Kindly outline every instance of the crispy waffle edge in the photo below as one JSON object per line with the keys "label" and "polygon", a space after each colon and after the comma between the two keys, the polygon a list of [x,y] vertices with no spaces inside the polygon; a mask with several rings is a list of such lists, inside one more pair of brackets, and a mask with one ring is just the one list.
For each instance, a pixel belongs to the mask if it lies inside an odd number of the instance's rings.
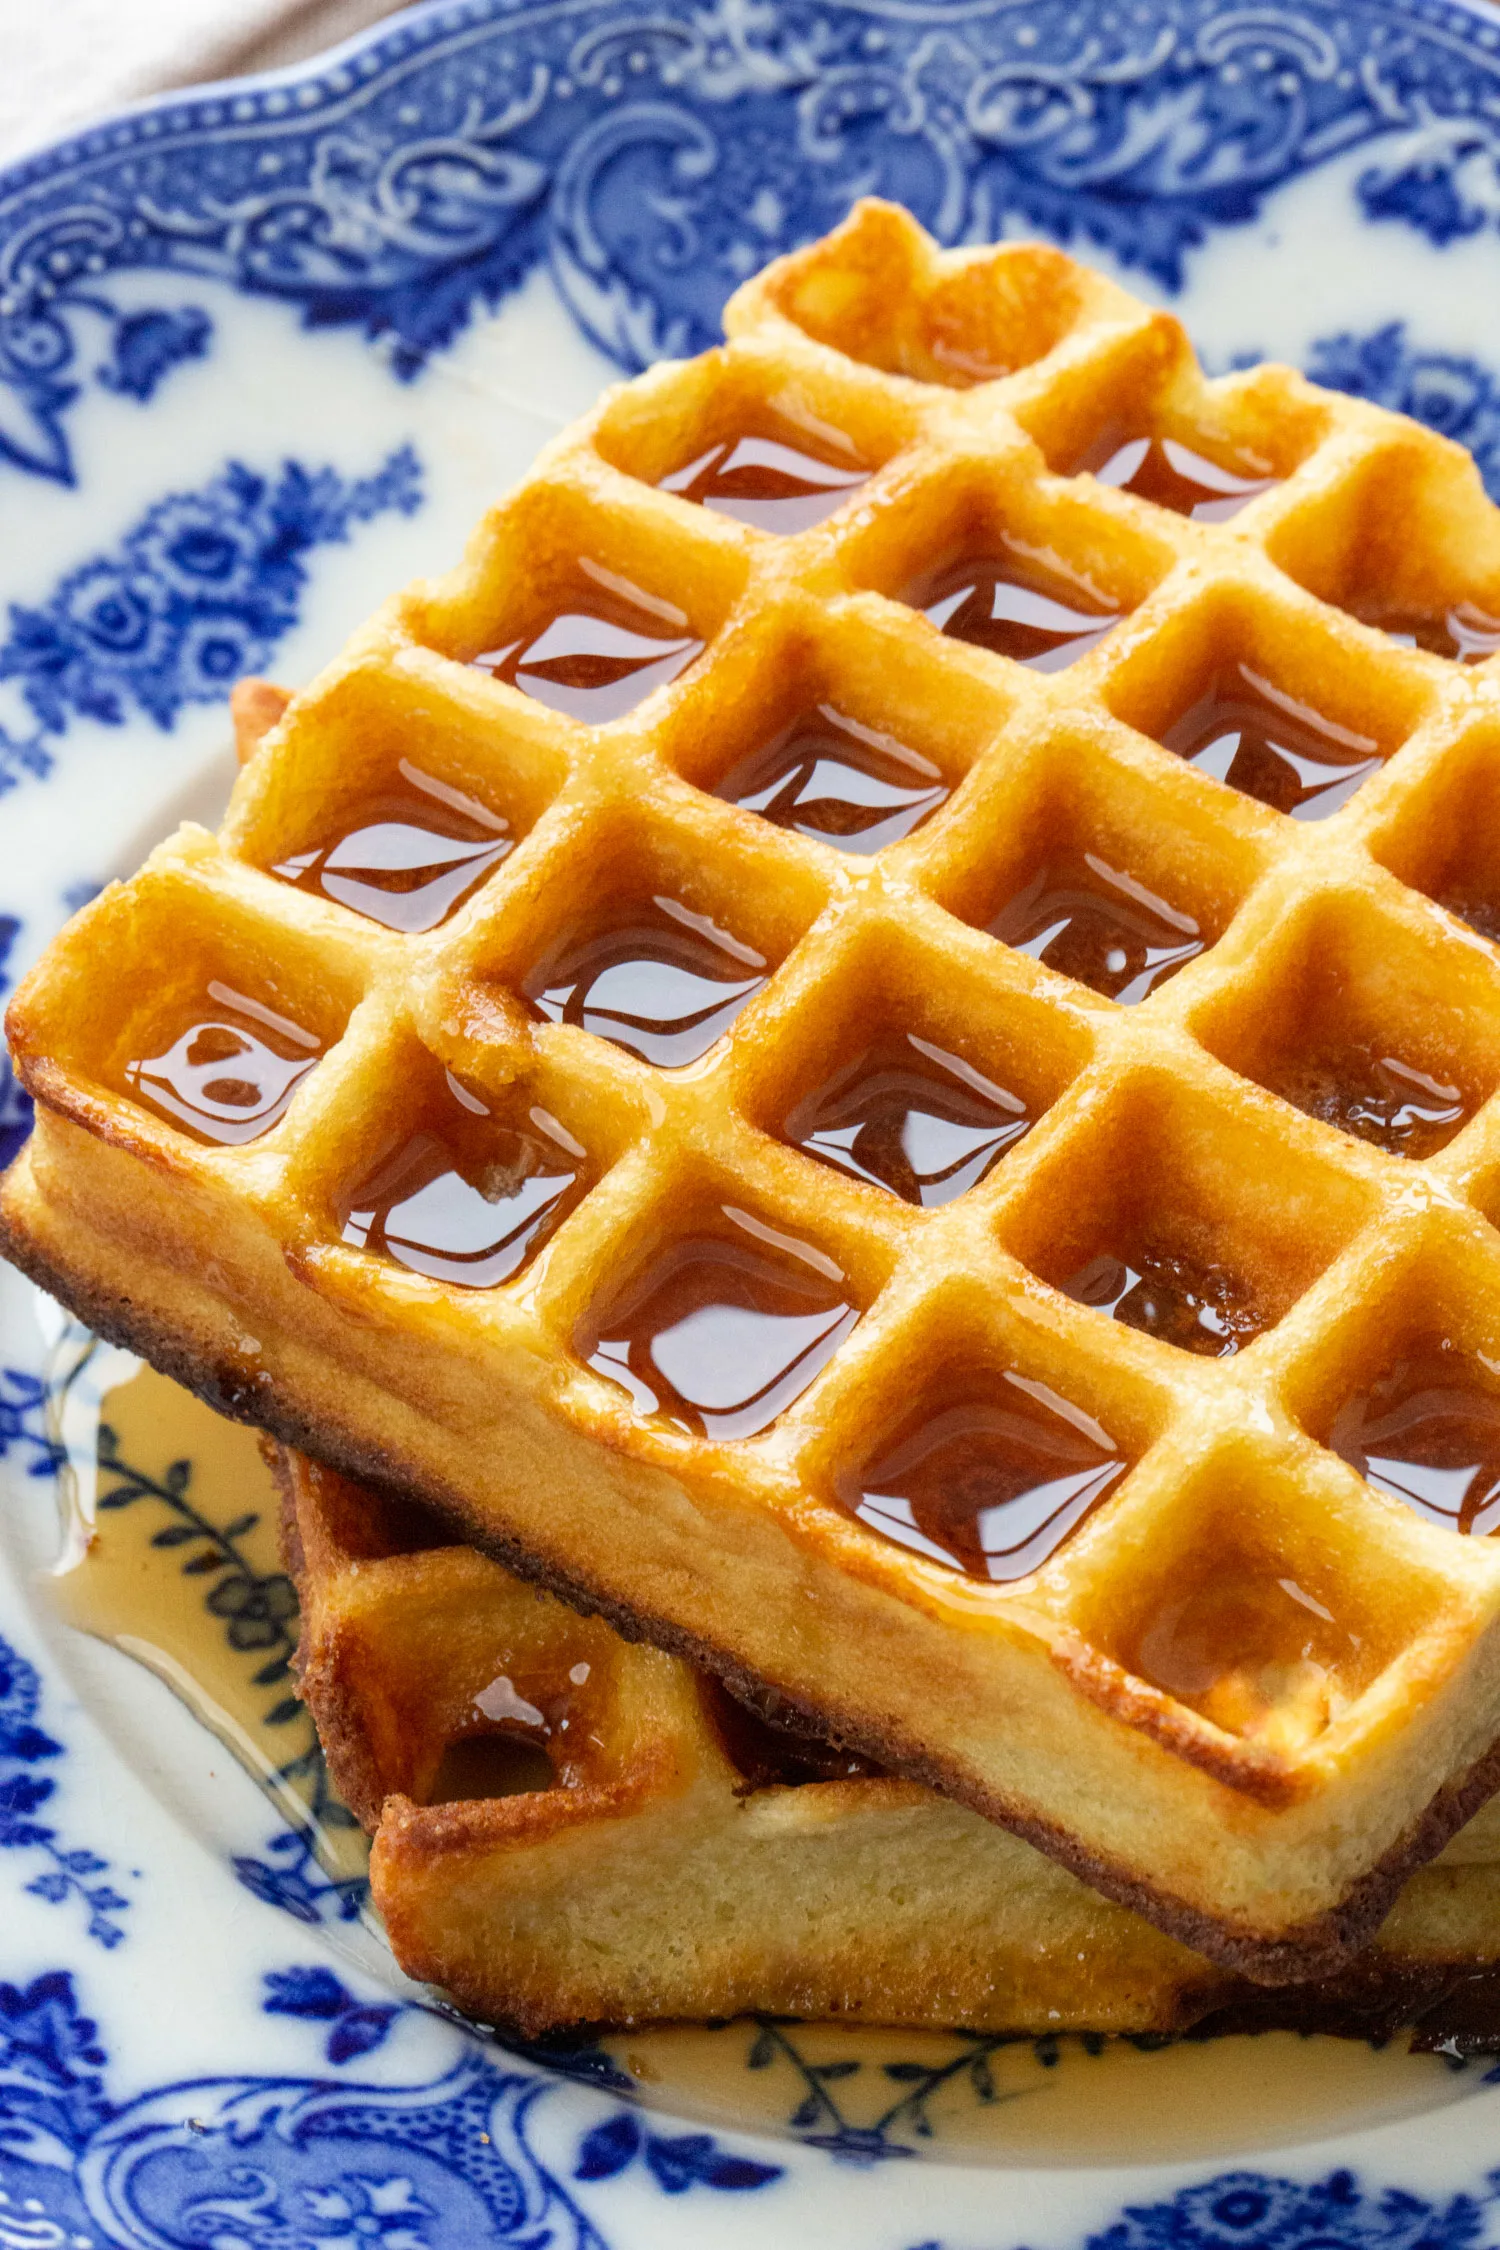
{"label": "crispy waffle edge", "polygon": [[[307,1421],[262,1375],[252,1378],[229,1358],[210,1359],[192,1353],[127,1297],[98,1289],[85,1273],[50,1257],[12,1211],[17,1186],[29,1163],[24,1150],[0,1183],[0,1254],[41,1287],[62,1298],[104,1339],[137,1353],[228,1418],[245,1422],[393,1499],[430,1508],[490,1557],[586,1614],[600,1616],[625,1640],[648,1642],[713,1674],[751,1708],[766,1709],[762,1684],[719,1650],[696,1641],[669,1622],[620,1606],[597,1588],[545,1566],[532,1552],[505,1542],[453,1493],[434,1490],[402,1463]],[[1270,1940],[1216,1921],[1077,1846],[1074,1838],[966,1785],[957,1788],[939,1760],[911,1757],[881,1735],[840,1727],[836,1740],[886,1768],[948,1794],[1030,1843],[1103,1895],[1141,1914],[1172,1937],[1257,1986],[1296,1984],[1334,1975],[1375,1935],[1407,1877],[1434,1857],[1500,1784],[1500,1743],[1435,1796],[1420,1819],[1337,1906]],[[814,1708],[777,1697],[776,1720],[826,1740],[829,1731]]]}
{"label": "crispy waffle edge", "polygon": [[[1205,1962],[1195,1978],[1190,1961],[1161,1972],[1145,2003],[1128,1967],[1118,1990],[1069,2010],[1062,1985],[1048,1990],[1074,2032],[1200,2041],[1221,2036],[1277,2030],[1340,2036],[1381,2044],[1406,2031],[1417,2048],[1482,2054],[1500,2043],[1500,1972],[1480,1951],[1422,1950],[1423,1906],[1417,1905],[1415,1927],[1373,1947],[1333,1976],[1277,1989],[1258,1986]],[[482,1803],[431,1807],[381,1790],[356,1680],[344,1673],[336,1625],[328,1647],[302,1668],[301,1691],[327,1748],[334,1777],[386,1852],[382,1901],[401,1930],[410,1849],[419,1886],[425,1869],[429,1900],[448,1846],[462,1847],[487,1824]],[[571,2005],[543,1978],[518,1979],[524,1990],[472,1967],[485,1950],[442,1945],[423,1954],[420,1938],[408,1966],[452,1993],[470,2012],[528,2039],[563,2030],[600,2032],[658,2019],[648,2013],[613,2015],[580,2002],[575,1988]],[[284,1448],[265,1440],[262,1446],[281,1495],[280,1527],[283,1557],[306,1608],[305,1636],[318,1637],[311,1621],[327,1598],[337,1602],[343,1571],[321,1539],[322,1578],[304,1548],[299,1501],[317,1510],[316,1488],[305,1483],[305,1467]],[[1011,1987],[1002,1974],[986,1998],[962,2018],[969,2028],[1020,2038],[1044,2034],[1060,2010]],[[803,1978],[821,1968],[831,1980],[818,1987],[826,2014],[869,2023],[879,2019],[868,2003],[871,1961],[853,1982],[836,1944],[829,1966],[814,1934],[797,1957]],[[787,1966],[772,1953],[761,1959],[762,1988],[704,1995],[710,2013],[726,2014],[728,1998],[785,2012]],[[835,1825],[886,1784],[879,1777],[836,1784],[841,1802]],[[626,1840],[607,1819],[592,1837],[592,1865],[602,1865]],[[908,1995],[893,2021],[937,2025],[943,2006],[936,1994],[925,2017]],[[875,1930],[873,1962],[894,1942],[891,1932]],[[1046,1908],[1040,1907],[1035,1943],[1047,1950]],[[853,1842],[855,1868],[870,1845],[867,1837]],[[544,1834],[548,1801],[556,1789],[537,1802]],[[607,1980],[592,1987],[596,2003],[609,1989]],[[750,1928],[757,1929],[755,1904],[746,1900]],[[1471,1883],[1486,1871],[1475,1869],[1455,1879]],[[553,1907],[560,1916],[568,1915],[566,1894]],[[446,1934],[454,1922],[443,1913],[438,1922]],[[1005,1941],[1014,1948],[1017,1932],[1011,1924]],[[1074,1957],[1065,1943],[1058,1959]]]}

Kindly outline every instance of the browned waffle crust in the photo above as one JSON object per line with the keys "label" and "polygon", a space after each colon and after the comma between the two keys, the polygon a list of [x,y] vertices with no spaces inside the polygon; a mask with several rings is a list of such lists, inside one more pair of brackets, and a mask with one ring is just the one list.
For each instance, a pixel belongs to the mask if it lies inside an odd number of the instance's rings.
{"label": "browned waffle crust", "polygon": [[1381,2037],[1463,1994],[1470,2008],[1500,1956],[1500,1813],[1480,1814],[1439,1864],[1411,1878],[1376,1945],[1336,1980],[1267,1992],[1204,1960],[969,1810],[762,1724],[678,1660],[628,1644],[450,1538],[425,1510],[383,1499],[280,1447],[272,1457],[284,1492],[283,1547],[303,1604],[300,1678],[339,1789],[373,1835],[372,1890],[403,1968],[454,1993],[472,2013],[534,2034],[567,2025],[724,2017],[741,2011],[1017,2032],[1179,2033],[1189,2028],[1312,2028]]}
{"label": "browned waffle crust", "polygon": [[[1352,617],[1372,570],[1389,605],[1424,611],[1500,583],[1500,523],[1461,452],[1406,422],[1272,368],[1205,383],[1178,328],[1056,254],[1022,247],[940,256],[902,213],[867,205],[828,242],[772,267],[730,306],[727,347],[611,393],[482,524],[459,570],[397,598],[291,706],[245,771],[219,837],[188,827],[69,926],[16,997],[10,1035],[39,1123],[2,1196],[7,1253],[93,1321],[228,1408],[360,1475],[422,1498],[495,1556],[1012,1829],[1221,1962],[1273,1982],[1331,1968],[1376,1928],[1405,1873],[1435,1853],[1500,1776],[1500,1552],[1438,1529],[1366,1485],[1322,1444],[1339,1401],[1395,1336],[1434,1322],[1461,1357],[1500,1364],[1500,959],[1430,900],[1493,767],[1495,672],[1399,645]],[[992,1585],[884,1538],[838,1499],[890,1422],[960,1365],[1067,1400],[1130,1464],[1110,1498],[1029,1578]],[[731,1210],[835,1277],[859,1319],[819,1376],[762,1436],[716,1440],[641,1411],[590,1362],[610,1300],[689,1229],[726,1226]],[[340,1200],[449,1071],[498,1118],[545,1113],[580,1150],[582,1195],[521,1278],[480,1292],[421,1277],[343,1240]],[[846,1043],[897,1019],[1018,1091],[1040,1121],[981,1187],[926,1212],[810,1161],[781,1128]],[[661,1070],[517,997],[537,966],[601,907],[660,891],[735,937],[767,982],[693,1070]],[[519,844],[451,921],[405,938],[277,876],[326,810],[373,786],[402,754],[507,811]],[[1180,901],[1210,946],[1142,1005],[1123,1009],[983,933],[995,875],[1064,830]],[[716,767],[819,698],[918,747],[953,793],[921,832],[860,863],[708,795]],[[1205,777],[1153,741],[1227,652],[1370,747],[1372,774],[1341,813],[1312,828]],[[214,979],[296,1026],[320,1057],[271,1131],[241,1147],[206,1147],[137,1095],[139,1058],[161,1054]],[[576,596],[584,563],[594,585],[630,583],[704,653],[628,718],[591,728],[545,708],[470,660],[536,634]],[[755,532],[657,486],[759,399],[842,433],[873,474],[828,522],[788,539]],[[1042,559],[1122,623],[1056,677],[946,638],[897,594],[965,541]],[[1144,1227],[1170,1250],[1246,1281],[1267,1325],[1239,1357],[1214,1362],[1102,1317],[1055,1285],[1108,1240]],[[1060,468],[1121,417],[1266,466],[1269,487],[1228,525],[1193,521]],[[1430,1160],[1387,1153],[1296,1106],[1332,1050],[1394,1053],[1450,1091],[1463,1128]],[[1152,1668],[1153,1633],[1225,1584],[1297,1591],[1297,1636],[1221,1652],[1197,1686]]]}

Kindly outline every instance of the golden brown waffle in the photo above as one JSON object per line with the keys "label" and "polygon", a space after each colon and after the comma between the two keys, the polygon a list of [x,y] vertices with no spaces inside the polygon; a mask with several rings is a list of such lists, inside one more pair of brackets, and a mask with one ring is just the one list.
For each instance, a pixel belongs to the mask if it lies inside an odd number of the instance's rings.
{"label": "golden brown waffle", "polygon": [[[1324,1443],[1376,1458],[1403,1382],[1448,1385],[1483,1423],[1500,1361],[1500,957],[1469,925],[1495,909],[1498,680],[1483,651],[1500,603],[1500,524],[1466,455],[1408,422],[1270,367],[1205,383],[1177,326],[1047,249],[939,253],[901,212],[866,204],[827,242],[776,264],[732,302],[727,347],[612,392],[481,525],[459,570],[400,595],[293,704],[244,772],[219,837],[188,827],[69,926],[16,997],[9,1028],[39,1126],[3,1193],[8,1253],[92,1320],[232,1411],[432,1506],[526,1572],[1001,1822],[1214,1957],[1271,1982],[1334,1964],[1500,1778],[1500,1554],[1379,1492]],[[986,1178],[940,1208],[917,1204],[964,1177],[890,1130],[849,1140],[850,1087],[890,1091],[893,1040]],[[509,1239],[435,1259],[389,1224],[432,1185],[434,1135],[461,1196],[513,1214]],[[832,513],[791,537],[734,520],[766,487],[754,450],[792,434]],[[394,790],[420,788],[448,859],[407,884],[369,869]],[[734,1341],[705,1379],[684,1358],[737,1292]],[[916,831],[864,857],[836,844],[876,840],[860,792]],[[696,1408],[650,1413],[674,1365]]]}
{"label": "golden brown waffle", "polygon": [[472,2013],[535,2033],[565,2025],[724,2017],[741,2011],[1017,2032],[1168,2033],[1226,2018],[1368,2031],[1408,2020],[1500,1961],[1500,1806],[1485,1808],[1434,1866],[1411,1877],[1375,1946],[1339,1981],[1263,1995],[1090,1889],[1007,1832],[913,1784],[858,1768],[859,1761],[768,1727],[681,1661],[628,1643],[450,1538],[428,1512],[385,1499],[278,1447],[285,1555],[302,1601],[301,1688],[319,1726],[336,1784],[373,1834],[372,1889],[400,1962],[410,1973],[451,1990]]}

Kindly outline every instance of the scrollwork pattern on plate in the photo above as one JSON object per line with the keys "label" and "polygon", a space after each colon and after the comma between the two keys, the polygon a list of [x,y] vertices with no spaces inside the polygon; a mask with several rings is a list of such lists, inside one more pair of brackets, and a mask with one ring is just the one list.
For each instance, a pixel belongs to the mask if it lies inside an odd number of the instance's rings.
{"label": "scrollwork pattern on plate", "polygon": [[1187,253],[1213,229],[1250,220],[1273,188],[1352,149],[1370,150],[1354,189],[1366,218],[1414,226],[1435,244],[1500,225],[1500,29],[1485,13],[1438,0],[1161,1],[1149,10],[1059,0],[707,0],[682,8],[470,0],[425,9],[296,79],[169,99],[16,167],[0,181],[0,459],[42,476],[73,479],[66,415],[90,381],[145,399],[173,366],[208,349],[208,313],[194,305],[121,306],[111,278],[132,270],[206,277],[291,303],[310,326],[352,321],[383,341],[394,373],[406,378],[545,259],[585,331],[626,367],[711,343],[727,293],[770,256],[826,231],[863,191],[905,201],[944,242],[985,241],[1017,227],[1105,250],[1178,289]]}
{"label": "scrollwork pattern on plate", "polygon": [[[420,2083],[389,2085],[240,2074],[161,2085],[116,2104],[105,2089],[108,2058],[95,2023],[82,2014],[71,1974],[59,1969],[22,1988],[0,1984],[0,2250],[81,2241],[159,2250],[201,2250],[206,2243],[251,2250],[464,2250],[510,2244],[517,2250],[607,2250],[605,2238],[532,2142],[532,2112],[559,2083],[466,2046],[451,2069]],[[644,2149],[646,2178],[668,2196],[699,2189],[738,2196],[776,2186],[785,2168],[734,2156],[703,2132],[672,2141],[642,2132],[632,2111],[618,2106],[606,2124],[584,2130],[571,2168],[577,2181],[600,2180],[599,2135],[624,2123],[631,2150]],[[360,2012],[381,2014],[381,2038],[400,2009],[366,2010],[325,1972],[298,1969],[271,1978],[264,2005],[274,2012],[348,2022]],[[380,2042],[367,2037],[327,2048],[335,2067]]]}

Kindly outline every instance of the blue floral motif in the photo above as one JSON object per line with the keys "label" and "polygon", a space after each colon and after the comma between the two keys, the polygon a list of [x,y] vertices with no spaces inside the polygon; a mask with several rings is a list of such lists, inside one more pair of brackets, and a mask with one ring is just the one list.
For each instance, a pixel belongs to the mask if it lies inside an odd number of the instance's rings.
{"label": "blue floral motif", "polygon": [[639,2158],[663,2192],[676,2196],[699,2184],[720,2191],[740,2192],[760,2188],[780,2176],[781,2168],[724,2153],[710,2134],[700,2132],[674,2136],[653,2133],[631,2111],[623,2111],[591,2131],[581,2145],[574,2173],[576,2180],[593,2181],[617,2177]]}
{"label": "blue floral motif", "polygon": [[32,1476],[55,1476],[66,1458],[65,1449],[46,1427],[48,1392],[45,1382],[25,1371],[11,1368],[0,1370],[0,1460],[8,1459],[14,1447],[26,1458],[27,1473]]}
{"label": "blue floral motif", "polygon": [[23,1369],[0,1368],[0,1461],[10,1461],[14,1453],[30,1477],[56,1477],[67,1461],[67,1449],[49,1427],[50,1388],[47,1382]]}
{"label": "blue floral motif", "polygon": [[0,1983],[0,2158],[56,2168],[70,2166],[75,2153],[111,2112],[103,2093],[102,2071],[108,2059],[98,2041],[97,2026],[79,2011],[69,1973],[55,1971],[39,1976],[26,1990]]}
{"label": "blue floral motif", "polygon": [[[0,1044],[0,1171],[6,1166],[17,1152],[31,1130],[32,1102],[16,1080],[7,1050]],[[0,993],[7,989],[10,981],[4,971],[21,926],[17,916],[0,913]],[[0,1459],[4,1456],[6,1435],[5,1406],[3,1397],[4,1379],[0,1379]]]}
{"label": "blue floral motif", "polygon": [[[31,2214],[28,2241],[84,2236],[120,2250],[146,2239],[181,2250],[215,2240],[246,2250],[355,2250],[373,2240],[391,2250],[476,2250],[483,2244],[526,2250],[608,2250],[603,2236],[531,2144],[530,2116],[553,2082],[472,2048],[445,2074],[412,2086],[245,2076],[158,2085],[119,2105],[107,2093],[108,2059],[95,2024],[81,2012],[71,1974],[56,1970],[23,1987],[0,1984],[0,2195]],[[1368,2186],[1347,2167],[1308,2183],[1242,2169],[1197,2182],[1156,2203],[1128,2206],[1081,2250],[1478,2250],[1500,2212],[1500,2171],[1440,2203],[1394,2187]],[[781,2168],[728,2154],[710,2134],[654,2135],[634,2111],[621,2107],[581,2137],[572,2176],[583,2184],[616,2178],[637,2161],[660,2192],[764,2192],[785,2176]],[[320,2023],[359,2004],[327,1971],[299,1966],[268,1979],[268,2007]],[[943,2250],[935,2237],[918,2250]]]}
{"label": "blue floral motif", "polygon": [[[608,2250],[603,2237],[530,2143],[530,2113],[556,2082],[470,2050],[443,2077],[397,2086],[246,2076],[163,2085],[116,2106],[106,2092],[107,2059],[94,2024],[81,2014],[70,1974],[55,1970],[22,1989],[0,1984],[0,2196],[34,2214],[25,2241],[91,2239],[102,2246],[235,2244],[239,2250],[448,2250],[513,2245],[515,2250]],[[706,2133],[660,2143],[670,2153],[647,2166],[654,2184],[673,2196],[695,2186],[737,2192],[766,2188],[783,2176],[781,2167],[734,2158]],[[268,2007],[321,2022],[337,1996],[341,2013],[360,2005],[323,1971],[298,1968],[272,1978]],[[574,2170],[580,2180],[608,2176],[584,2161],[597,2131],[585,2135]]]}
{"label": "blue floral motif", "polygon": [[[61,1756],[63,1747],[36,1723],[42,1691],[36,1670],[0,1637],[0,1851],[40,1852],[51,1864],[24,1886],[30,1894],[58,1906],[75,1899],[85,1910],[87,1934],[104,1948],[114,1948],[126,1935],[117,1917],[130,1903],[105,1880],[110,1864],[91,1850],[64,1847],[55,1828],[35,1816],[54,1794],[56,1782],[34,1769]],[[0,1988],[0,2014],[3,2010],[4,1988]]]}
{"label": "blue floral motif", "polygon": [[1500,136],[1493,114],[1415,115],[1359,179],[1357,190],[1361,207],[1369,218],[1402,220],[1440,247],[1460,237],[1484,231],[1500,222]]}
{"label": "blue floral motif", "polygon": [[37,725],[27,738],[0,733],[0,791],[25,771],[43,775],[52,763],[50,745],[78,716],[117,726],[137,712],[169,730],[186,704],[219,701],[240,676],[267,663],[276,645],[297,622],[307,578],[305,555],[316,545],[346,541],[353,527],[391,509],[409,515],[421,504],[421,471],[411,446],[402,446],[368,479],[346,480],[330,467],[316,472],[289,460],[273,478],[234,462],[200,491],[167,496],[142,516],[113,555],[93,557],[70,572],[41,606],[11,605],[9,635],[0,646],[0,678],[18,681]]}
{"label": "blue floral motif", "polygon": [[365,1876],[336,1877],[325,1873],[318,1860],[314,1836],[303,1826],[283,1828],[272,1835],[264,1847],[266,1858],[236,1854],[230,1863],[237,1880],[256,1897],[311,1927],[326,1921],[352,1921],[358,1917],[369,1890]]}
{"label": "blue floral motif", "polygon": [[1492,2174],[1481,2197],[1460,2194],[1441,2206],[1402,2191],[1366,2192],[1352,2172],[1342,2169],[1309,2186],[1252,2172],[1230,2173],[1178,2192],[1169,2202],[1127,2209],[1115,2224],[1088,2239],[1087,2250],[1466,2250],[1486,2232],[1486,2215],[1500,2195],[1500,2174]]}
{"label": "blue floral motif", "polygon": [[88,384],[92,335],[103,322],[108,348],[93,378],[126,397],[147,398],[169,369],[209,348],[208,316],[195,306],[120,309],[108,294],[110,276],[133,270],[209,277],[292,304],[310,326],[353,322],[384,343],[393,373],[405,379],[545,259],[586,332],[627,367],[711,343],[729,290],[772,255],[824,232],[862,191],[901,199],[945,242],[987,240],[1016,225],[1108,252],[1177,289],[1187,252],[1216,228],[1250,221],[1274,188],[1350,150],[1370,150],[1355,191],[1367,215],[1415,227],[1436,244],[1500,224],[1500,41],[1483,13],[1433,0],[1271,0],[1237,9],[1216,0],[1159,0],[1150,10],[1079,6],[1076,0],[982,0],[938,10],[918,0],[711,0],[691,4],[469,0],[413,13],[343,57],[241,92],[174,96],[0,175],[0,457],[29,472],[73,479],[65,418]]}
{"label": "blue floral motif", "polygon": [[33,1110],[31,1098],[19,1084],[10,1061],[8,1050],[0,1048],[0,1171],[6,1167],[23,1144],[31,1129]]}
{"label": "blue floral motif", "polygon": [[268,1974],[263,2007],[267,2013],[288,2015],[330,2025],[325,2048],[329,2062],[338,2066],[381,2045],[402,2011],[402,2005],[361,2003],[329,1969],[309,1967]]}
{"label": "blue floral motif", "polygon": [[[101,388],[146,404],[174,365],[205,356],[211,344],[212,322],[200,307],[121,309],[90,284],[96,266],[53,253],[48,263],[57,286],[49,292],[16,291],[8,278],[0,302],[0,458],[19,468],[72,484],[75,473],[63,419],[93,379]],[[95,357],[89,342],[103,326],[105,348]],[[14,260],[0,257],[0,272],[10,276]]]}
{"label": "blue floral motif", "polygon": [[98,379],[104,388],[147,404],[173,366],[208,355],[213,323],[199,307],[189,306],[174,310],[151,308],[115,316],[110,357],[100,368]]}
{"label": "blue floral motif", "polygon": [[1393,321],[1362,337],[1346,333],[1318,341],[1311,349],[1306,371],[1315,381],[1406,414],[1464,445],[1474,456],[1491,496],[1500,502],[1500,385],[1489,371],[1471,357],[1425,351],[1409,342],[1404,323]]}

